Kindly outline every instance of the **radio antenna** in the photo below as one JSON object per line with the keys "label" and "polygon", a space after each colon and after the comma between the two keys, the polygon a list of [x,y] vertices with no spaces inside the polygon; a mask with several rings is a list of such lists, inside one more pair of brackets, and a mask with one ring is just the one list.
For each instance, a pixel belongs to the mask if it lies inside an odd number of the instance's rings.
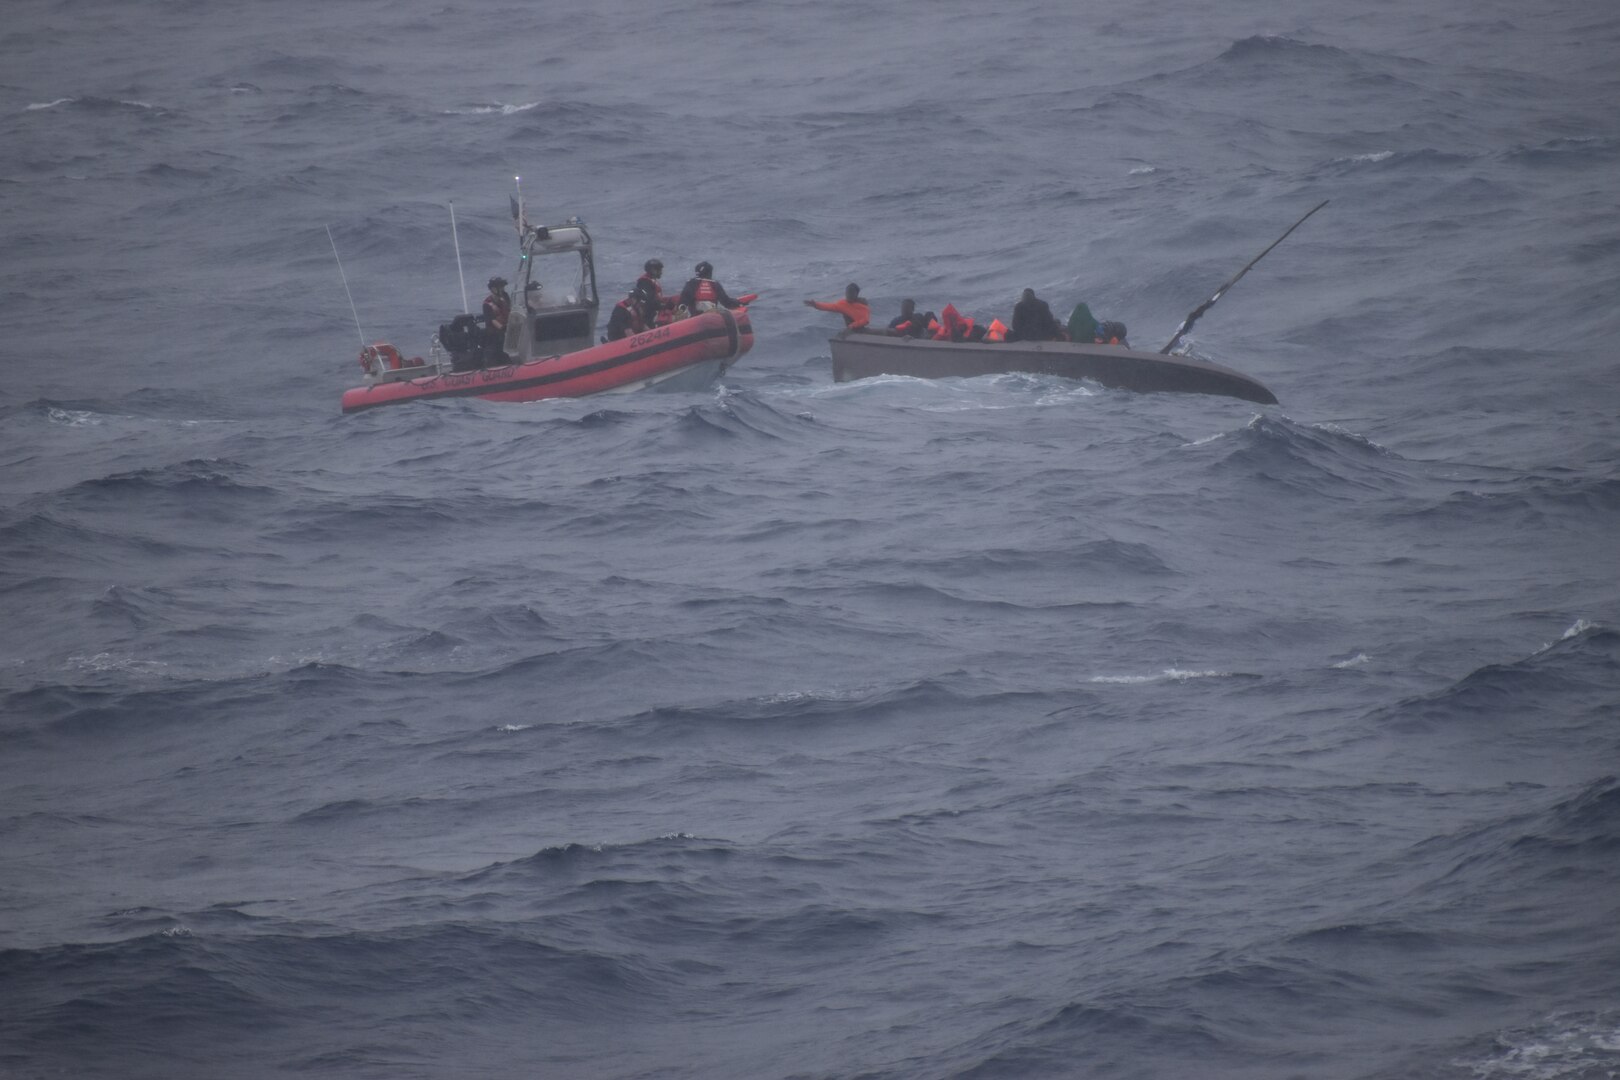
{"label": "radio antenna", "polygon": [[464,314],[471,314],[468,302],[461,256],[453,200],[449,206],[456,257],[462,297]]}
{"label": "radio antenna", "polygon": [[348,297],[362,348],[366,348],[366,339],[361,326],[357,311],[338,252],[329,223],[326,230],[340,273],[346,293]]}

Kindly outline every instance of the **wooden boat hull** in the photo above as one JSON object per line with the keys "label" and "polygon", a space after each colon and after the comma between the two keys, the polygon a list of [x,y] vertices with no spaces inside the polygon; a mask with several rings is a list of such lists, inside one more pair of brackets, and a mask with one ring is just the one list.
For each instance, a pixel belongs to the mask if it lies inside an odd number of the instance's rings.
{"label": "wooden boat hull", "polygon": [[416,379],[380,382],[347,390],[342,397],[343,414],[394,404],[459,397],[476,397],[494,401],[521,402],[641,389],[657,384],[669,388],[698,388],[719,375],[752,347],[753,335],[746,309],[720,310],[678,321],[637,335],[574,352],[480,370],[428,374]]}
{"label": "wooden boat hull", "polygon": [[913,339],[872,332],[847,330],[830,340],[834,382],[844,382],[886,374],[926,378],[963,377],[1019,372],[1092,380],[1108,387],[1139,392],[1171,392],[1221,395],[1264,404],[1277,404],[1276,396],[1257,380],[1234,370],[1193,358],[1136,351],[1119,346],[1058,342],[976,343]]}

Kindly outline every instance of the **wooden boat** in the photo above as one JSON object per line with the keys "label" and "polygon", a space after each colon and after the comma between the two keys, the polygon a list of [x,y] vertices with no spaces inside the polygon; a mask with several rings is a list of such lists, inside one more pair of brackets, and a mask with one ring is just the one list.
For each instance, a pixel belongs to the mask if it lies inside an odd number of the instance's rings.
{"label": "wooden boat", "polygon": [[1307,212],[1184,319],[1169,342],[1159,353],[1140,352],[1125,345],[1059,342],[960,342],[909,338],[873,328],[847,329],[831,340],[834,381],[843,382],[885,374],[926,378],[965,377],[1011,372],[1023,372],[1093,380],[1107,387],[1143,392],[1176,392],[1226,396],[1263,404],[1278,404],[1276,396],[1258,380],[1229,368],[1172,352],[1193,325],[1268,253],[1328,203],[1326,199]]}
{"label": "wooden boat", "polygon": [[834,382],[844,382],[886,374],[925,378],[968,377],[1011,372],[1023,372],[1091,380],[1107,387],[1142,392],[1176,392],[1226,396],[1263,404],[1277,404],[1277,397],[1258,380],[1231,369],[1191,357],[1144,352],[1117,345],[1059,342],[956,342],[900,337],[881,330],[843,330],[830,341]]}

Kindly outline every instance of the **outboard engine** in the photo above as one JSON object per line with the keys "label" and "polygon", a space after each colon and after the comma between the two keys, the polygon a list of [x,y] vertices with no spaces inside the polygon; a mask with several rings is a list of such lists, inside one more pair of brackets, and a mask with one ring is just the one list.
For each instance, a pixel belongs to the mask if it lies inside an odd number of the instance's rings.
{"label": "outboard engine", "polygon": [[483,341],[484,333],[478,322],[478,317],[468,314],[462,314],[454,317],[449,323],[439,325],[439,343],[451,356],[452,370],[457,372],[475,370],[482,366]]}

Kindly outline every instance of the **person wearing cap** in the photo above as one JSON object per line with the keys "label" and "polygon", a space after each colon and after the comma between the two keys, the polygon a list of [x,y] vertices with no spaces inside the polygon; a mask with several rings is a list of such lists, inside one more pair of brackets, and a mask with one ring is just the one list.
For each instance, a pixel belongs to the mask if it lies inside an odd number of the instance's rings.
{"label": "person wearing cap", "polygon": [[714,310],[722,306],[731,309],[740,308],[742,304],[728,295],[722,285],[713,279],[713,266],[704,260],[695,266],[695,276],[687,282],[680,296],[677,306],[684,307],[689,314],[694,315]]}
{"label": "person wearing cap", "polygon": [[644,262],[644,272],[636,281],[632,294],[640,308],[641,320],[644,327],[651,327],[656,324],[660,311],[665,305],[659,281],[663,271],[663,264],[660,259],[653,258]]}
{"label": "person wearing cap", "polygon": [[505,288],[507,283],[504,278],[497,276],[488,280],[489,294],[483,301],[482,310],[485,324],[484,359],[486,367],[491,363],[505,363],[508,359],[503,348],[506,330],[511,310],[511,299]]}
{"label": "person wearing cap", "polygon": [[870,309],[866,300],[860,296],[859,284],[851,283],[846,288],[845,296],[842,300],[827,302],[806,299],[805,304],[818,310],[838,312],[844,317],[846,329],[856,330],[866,327],[870,321]]}

